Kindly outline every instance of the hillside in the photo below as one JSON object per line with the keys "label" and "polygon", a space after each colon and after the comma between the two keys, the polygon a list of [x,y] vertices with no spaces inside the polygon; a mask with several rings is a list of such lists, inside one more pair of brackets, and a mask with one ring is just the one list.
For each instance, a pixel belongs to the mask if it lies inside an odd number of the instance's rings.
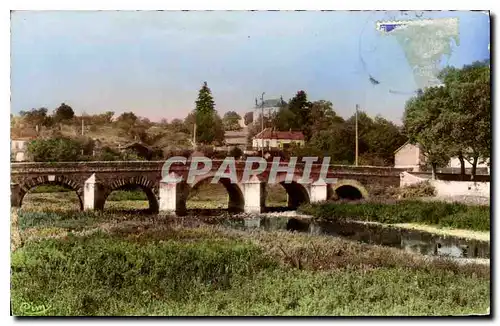
{"label": "hillside", "polygon": [[[142,141],[148,145],[166,150],[186,148],[191,146],[190,137],[186,132],[176,130],[170,125],[155,123],[140,127],[134,126],[132,131],[127,129],[115,122],[109,124],[89,125],[84,126],[83,137],[92,139],[99,142],[100,146],[105,147],[117,148],[120,145],[126,144],[136,140]],[[82,129],[81,125],[73,123],[62,124],[49,127],[45,126],[39,127],[38,131],[32,126],[14,121],[14,124],[11,128],[11,139],[26,138],[41,138],[64,137],[75,139],[82,139]]]}

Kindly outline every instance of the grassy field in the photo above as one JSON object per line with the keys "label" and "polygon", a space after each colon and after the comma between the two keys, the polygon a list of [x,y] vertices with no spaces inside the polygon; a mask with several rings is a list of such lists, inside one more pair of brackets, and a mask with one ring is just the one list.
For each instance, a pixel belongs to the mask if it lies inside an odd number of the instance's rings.
{"label": "grassy field", "polygon": [[12,212],[11,298],[13,313],[19,315],[232,315],[437,315],[485,314],[490,304],[490,272],[488,266],[459,265],[447,260],[432,260],[395,249],[356,243],[335,238],[283,232],[241,231],[220,226],[212,226],[202,219],[160,217],[135,214],[126,215],[88,212]]}
{"label": "grassy field", "polygon": [[356,220],[378,222],[391,224],[402,223],[413,223],[460,229],[480,231],[490,231],[490,206],[471,206],[463,204],[439,202],[425,202],[414,200],[405,200],[392,203],[363,202],[359,203],[339,202],[334,203],[330,202],[305,205],[298,210],[303,213],[312,215],[317,218],[332,220]]}

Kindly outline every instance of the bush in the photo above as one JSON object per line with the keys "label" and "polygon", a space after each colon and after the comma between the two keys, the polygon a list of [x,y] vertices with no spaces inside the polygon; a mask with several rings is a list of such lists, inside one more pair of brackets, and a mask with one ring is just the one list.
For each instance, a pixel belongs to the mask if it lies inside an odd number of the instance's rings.
{"label": "bush", "polygon": [[426,181],[410,185],[403,187],[400,188],[399,193],[400,194],[402,198],[412,198],[431,197],[435,196],[436,192],[435,188],[431,185],[429,181]]}
{"label": "bush", "polygon": [[431,202],[411,201],[407,200],[391,204],[370,202],[362,203],[332,203],[310,204],[299,207],[300,212],[312,215],[315,217],[330,220],[354,220],[369,221],[394,224],[395,223],[417,223],[462,229],[467,229],[481,231],[490,231],[490,206],[468,206],[463,204],[439,202]]}
{"label": "bush", "polygon": [[38,139],[30,142],[27,149],[29,154],[35,162],[54,162],[77,161],[83,148],[82,144],[78,141],[62,137],[56,137],[58,138],[44,139]]}
{"label": "bush", "polygon": [[401,188],[393,186],[387,186],[375,184],[367,186],[367,189],[369,193],[371,198],[376,198],[393,199],[398,198],[400,194],[400,190]]}
{"label": "bush", "polygon": [[100,161],[114,161],[121,160],[121,156],[119,152],[109,147],[106,146],[102,148],[100,152],[96,158]]}
{"label": "bush", "polygon": [[234,157],[236,159],[240,158],[243,154],[243,152],[240,148],[235,146],[236,147],[231,148],[230,152],[229,150],[229,155],[230,157]]}

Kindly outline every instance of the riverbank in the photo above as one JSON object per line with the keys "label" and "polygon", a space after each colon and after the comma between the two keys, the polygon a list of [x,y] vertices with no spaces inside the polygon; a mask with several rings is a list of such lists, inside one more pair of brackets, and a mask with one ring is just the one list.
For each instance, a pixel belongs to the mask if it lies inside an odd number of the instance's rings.
{"label": "riverbank", "polygon": [[406,200],[401,200],[392,203],[372,202],[361,202],[357,203],[347,202],[328,202],[302,205],[297,212],[304,214],[310,215],[317,219],[336,220],[350,220],[355,221],[378,222],[383,224],[415,226],[416,225],[422,225],[437,229],[442,228],[473,231],[478,231],[484,234],[490,231],[490,206],[467,205],[463,204],[432,201]]}
{"label": "riverbank", "polygon": [[48,308],[41,315],[411,315],[438,315],[485,314],[489,305],[490,270],[488,266],[465,264],[461,265],[445,259],[431,259],[392,248],[368,245],[326,236],[316,236],[280,231],[266,232],[258,230],[246,232],[219,225],[209,225],[209,221],[190,217],[163,217],[159,219],[153,216],[83,213],[54,213],[50,216],[22,215],[16,220],[21,242],[12,255],[12,301],[14,315],[27,315],[35,313],[24,310],[28,304]]}

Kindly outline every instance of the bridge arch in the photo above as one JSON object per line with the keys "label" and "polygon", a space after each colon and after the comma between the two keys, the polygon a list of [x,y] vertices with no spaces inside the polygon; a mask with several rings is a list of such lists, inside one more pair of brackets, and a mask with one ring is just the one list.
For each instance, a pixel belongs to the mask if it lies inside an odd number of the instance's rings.
{"label": "bridge arch", "polygon": [[287,194],[288,198],[288,208],[294,209],[302,204],[310,202],[310,195],[308,186],[306,184],[302,184],[298,182],[302,177],[301,175],[294,175],[291,183],[286,183],[286,173],[282,173],[277,175],[275,183],[280,184],[285,190]]}
{"label": "bridge arch", "polygon": [[331,189],[329,192],[328,198],[339,199],[347,199],[354,200],[367,199],[369,198],[369,194],[365,187],[358,181],[349,179],[344,180],[339,180],[339,182],[331,185]]}
{"label": "bridge arch", "polygon": [[63,175],[45,175],[34,178],[24,179],[19,185],[19,191],[17,197],[17,202],[12,202],[13,206],[22,207],[22,202],[26,194],[32,189],[38,186],[47,184],[58,185],[71,190],[75,191],[79,200],[80,210],[83,210],[83,190],[80,184],[76,181]]}
{"label": "bridge arch", "polygon": [[[231,212],[242,212],[244,209],[244,200],[243,189],[239,183],[232,183],[229,178],[220,178],[218,182],[220,184],[224,187],[228,196],[228,210]],[[210,183],[215,175],[217,171],[213,171],[208,173],[201,176],[196,177],[193,184],[189,184],[185,183],[183,189],[184,195],[183,193],[184,208],[187,201],[190,192],[197,188],[203,184]]]}
{"label": "bridge arch", "polygon": [[124,178],[120,178],[116,179],[107,186],[104,191],[103,195],[101,200],[95,205],[101,209],[104,209],[104,205],[109,196],[113,191],[120,190],[134,189],[138,188],[146,194],[149,205],[148,211],[156,214],[159,210],[159,205],[156,192],[155,183],[147,178],[140,176],[133,176],[135,177]]}

